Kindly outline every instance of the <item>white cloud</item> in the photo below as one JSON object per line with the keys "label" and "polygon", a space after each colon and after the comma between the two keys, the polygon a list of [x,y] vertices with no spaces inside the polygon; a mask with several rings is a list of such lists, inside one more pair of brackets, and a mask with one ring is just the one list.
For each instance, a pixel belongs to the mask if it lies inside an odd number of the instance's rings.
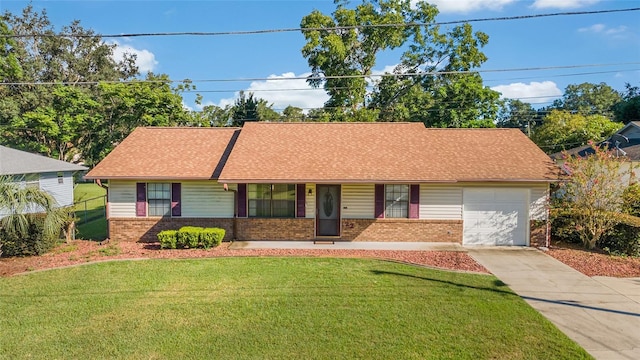
{"label": "white cloud", "polygon": [[124,54],[131,54],[136,55],[136,60],[135,62],[138,67],[140,72],[143,74],[154,70],[156,65],[158,64],[153,53],[145,49],[140,50],[133,47],[129,45],[124,45],[115,41],[110,43],[116,45],[113,51],[113,57],[115,61],[120,61],[124,58]]}
{"label": "white cloud", "polygon": [[492,10],[497,11],[502,10],[503,7],[516,1],[517,0],[433,0],[428,2],[436,6],[441,13],[467,13],[479,10]]}
{"label": "white cloud", "polygon": [[628,27],[622,25],[614,28],[610,28],[603,24],[599,23],[588,27],[579,28],[577,32],[600,34],[608,36],[615,38],[623,38],[628,29]]}
{"label": "white cloud", "polygon": [[562,9],[568,9],[579,8],[589,6],[600,2],[600,0],[537,0],[533,3],[532,7],[536,9],[547,9],[551,8]]}
{"label": "white cloud", "polygon": [[557,86],[555,82],[551,81],[544,81],[542,82],[532,82],[528,84],[522,83],[514,83],[492,87],[492,89],[501,93],[503,98],[514,99],[518,99],[525,102],[533,104],[540,103],[546,103],[551,102],[562,95],[563,93]]}
{"label": "white cloud", "polygon": [[[308,73],[297,75],[291,72],[288,72],[281,75],[270,75],[266,81],[253,81],[245,91],[245,93],[253,92],[255,97],[266,100],[269,104],[273,104],[273,110],[281,111],[289,105],[303,109],[316,108],[321,108],[329,98],[325,91],[321,88],[315,89],[307,84],[304,78],[312,74]],[[239,94],[235,93],[233,98],[228,98],[222,99],[215,105],[222,107],[229,105],[233,105]]]}
{"label": "white cloud", "polygon": [[182,104],[183,108],[188,111],[192,111],[194,110],[193,107],[190,106],[184,102],[184,101],[183,99]]}

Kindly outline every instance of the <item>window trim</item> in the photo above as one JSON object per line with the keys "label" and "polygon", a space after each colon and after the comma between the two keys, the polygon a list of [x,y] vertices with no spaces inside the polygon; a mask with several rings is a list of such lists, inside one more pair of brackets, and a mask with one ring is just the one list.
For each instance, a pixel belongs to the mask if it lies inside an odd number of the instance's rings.
{"label": "window trim", "polygon": [[[149,217],[171,217],[172,184],[173,183],[155,182],[151,182],[146,184],[146,193],[147,215]],[[161,209],[166,207],[167,211],[162,214],[163,215],[151,214],[160,208],[156,205],[152,206],[150,201],[158,202],[162,202]],[[153,191],[155,196],[159,193],[163,194],[167,192],[169,196],[159,198],[151,197],[151,192]],[[161,190],[155,189],[158,185],[162,185]],[[152,191],[152,185],[155,188]],[[167,190],[164,189],[166,184]]]}
{"label": "window trim", "polygon": [[[411,188],[411,184],[384,184],[384,218],[397,219],[409,219],[409,211],[411,199],[410,200]],[[388,199],[388,187],[397,187],[399,186],[404,186],[406,190],[406,200],[394,200],[391,206],[395,205],[398,203],[404,203],[403,209],[399,209],[407,215],[403,216],[390,216],[388,212],[388,206],[389,208]],[[404,195],[405,191],[403,191],[397,194],[401,195],[400,196]]]}
{"label": "window trim", "polygon": [[[250,183],[246,185],[246,205],[247,203],[246,217],[251,218],[280,219],[284,219],[297,218],[298,185],[294,183]],[[255,215],[252,215],[252,201],[269,201],[269,215],[260,214],[262,215],[257,215],[259,212],[256,204]],[[293,195],[285,199],[274,199],[274,186],[282,185],[287,186],[286,194],[293,191]],[[288,214],[284,216],[274,216],[274,201],[286,201]],[[251,198],[252,188],[255,188],[254,193],[257,193],[259,186],[269,185],[269,198]],[[292,210],[288,210],[290,206]]]}

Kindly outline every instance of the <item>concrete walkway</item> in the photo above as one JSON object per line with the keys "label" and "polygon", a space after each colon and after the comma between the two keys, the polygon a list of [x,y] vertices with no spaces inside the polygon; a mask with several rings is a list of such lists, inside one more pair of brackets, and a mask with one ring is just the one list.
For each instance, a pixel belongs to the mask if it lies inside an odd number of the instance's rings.
{"label": "concrete walkway", "polygon": [[466,251],[466,249],[459,244],[446,242],[441,243],[427,242],[369,242],[333,241],[329,240],[325,241],[314,241],[239,241],[233,242],[230,246],[231,249],[323,249],[346,250],[381,250],[438,251]]}
{"label": "concrete walkway", "polygon": [[471,256],[512,289],[534,308],[551,321],[562,331],[579,344],[597,359],[640,359],[640,278],[630,279],[621,279],[602,277],[591,278],[558,261],[538,250],[530,248],[484,248],[468,247],[468,252]]}

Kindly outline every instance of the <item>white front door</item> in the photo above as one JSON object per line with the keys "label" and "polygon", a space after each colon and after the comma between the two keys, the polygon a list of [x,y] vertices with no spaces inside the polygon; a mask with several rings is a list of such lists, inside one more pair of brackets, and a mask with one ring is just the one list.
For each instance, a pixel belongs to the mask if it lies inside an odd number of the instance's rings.
{"label": "white front door", "polygon": [[528,189],[496,188],[468,188],[463,190],[463,245],[514,245],[525,246],[529,243],[527,233],[528,229]]}

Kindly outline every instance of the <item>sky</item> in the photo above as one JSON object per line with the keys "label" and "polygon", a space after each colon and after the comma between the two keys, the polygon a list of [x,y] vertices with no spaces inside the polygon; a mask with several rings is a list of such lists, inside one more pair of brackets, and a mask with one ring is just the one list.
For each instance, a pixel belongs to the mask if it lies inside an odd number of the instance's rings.
{"label": "sky", "polygon": [[[489,44],[482,49],[488,59],[480,68],[485,85],[501,92],[504,98],[517,98],[539,108],[562,96],[567,85],[586,82],[606,84],[622,92],[626,83],[640,87],[640,10],[614,13],[547,17],[516,20],[473,22],[473,29],[489,34]],[[328,98],[323,89],[311,89],[302,78],[309,75],[310,69],[300,51],[306,42],[299,31],[262,34],[209,36],[172,36],[105,38],[106,42],[117,44],[115,56],[124,52],[135,53],[140,71],[168,74],[172,80],[191,79],[196,87],[195,92],[183,93],[185,107],[198,110],[207,105],[225,106],[233,103],[241,90],[266,100],[279,112],[289,105],[307,109],[321,107]],[[302,18],[316,9],[328,15],[336,9],[332,0],[301,0],[171,1],[32,0],[35,10],[46,9],[50,20],[57,30],[77,19],[86,28],[90,28],[99,34],[115,34],[185,32],[217,32],[299,28]],[[640,0],[432,0],[441,12],[435,20],[440,22],[529,15],[636,8],[640,7]],[[400,54],[398,50],[384,52],[378,56],[374,72],[381,73],[392,68],[399,62]],[[19,13],[30,1],[0,0],[0,11]],[[195,103],[195,93],[203,96],[201,105]]]}

